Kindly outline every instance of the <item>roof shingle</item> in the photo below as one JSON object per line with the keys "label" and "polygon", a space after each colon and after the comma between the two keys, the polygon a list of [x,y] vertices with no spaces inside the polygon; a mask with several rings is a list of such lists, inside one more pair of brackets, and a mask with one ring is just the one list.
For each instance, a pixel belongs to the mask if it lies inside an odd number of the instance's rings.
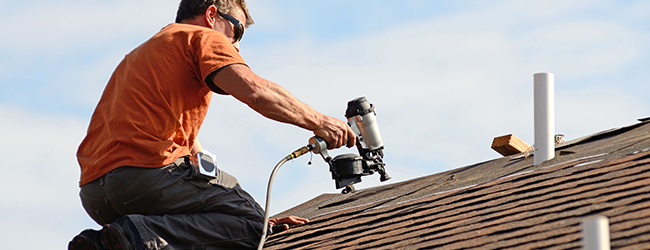
{"label": "roof shingle", "polygon": [[650,131],[650,121],[646,120],[628,127],[607,131],[559,145],[556,149],[556,158],[534,167],[532,157],[526,159],[522,154],[497,159],[403,182],[362,190],[346,195],[329,194],[321,196],[278,215],[282,216],[290,214],[310,218],[311,222],[271,236],[265,245],[265,249],[493,249],[503,248],[524,249],[581,249],[581,222],[584,218],[595,215],[602,215],[609,218],[612,249],[650,249]]}

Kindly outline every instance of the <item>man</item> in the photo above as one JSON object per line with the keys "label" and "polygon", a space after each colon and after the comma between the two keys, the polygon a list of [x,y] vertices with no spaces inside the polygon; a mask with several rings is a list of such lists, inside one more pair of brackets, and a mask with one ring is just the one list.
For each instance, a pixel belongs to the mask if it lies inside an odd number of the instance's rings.
{"label": "man", "polygon": [[[243,0],[181,0],[175,23],[168,25],[150,39],[125,56],[112,75],[93,114],[86,136],[76,153],[81,167],[80,195],[85,211],[103,228],[99,231],[87,229],[70,241],[69,249],[237,249],[254,248],[258,244],[263,226],[263,209],[251,196],[242,189],[235,178],[220,170],[213,176],[202,175],[198,171],[195,154],[202,151],[197,135],[214,92],[231,95],[266,117],[307,129],[326,140],[330,148],[355,145],[355,135],[345,122],[319,113],[295,98],[280,86],[254,74],[239,54],[239,43],[245,27],[253,23]],[[307,219],[288,217],[271,220],[271,225],[307,223]]]}

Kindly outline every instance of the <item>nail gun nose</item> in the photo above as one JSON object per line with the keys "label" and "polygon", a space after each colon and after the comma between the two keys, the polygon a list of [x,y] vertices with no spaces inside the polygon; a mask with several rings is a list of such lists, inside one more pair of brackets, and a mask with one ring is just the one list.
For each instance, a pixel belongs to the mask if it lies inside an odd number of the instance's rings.
{"label": "nail gun nose", "polygon": [[342,190],[342,194],[347,194],[353,192],[355,192],[355,186],[354,188],[353,184],[351,184],[347,186]]}

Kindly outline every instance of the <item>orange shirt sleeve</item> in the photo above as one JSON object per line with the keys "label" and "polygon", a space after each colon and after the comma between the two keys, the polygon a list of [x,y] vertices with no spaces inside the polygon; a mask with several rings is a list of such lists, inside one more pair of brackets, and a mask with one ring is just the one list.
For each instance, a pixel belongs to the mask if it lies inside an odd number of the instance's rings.
{"label": "orange shirt sleeve", "polygon": [[[234,47],[225,36],[220,33],[218,35],[206,33],[199,37],[199,41],[194,43],[196,54],[196,59],[200,66],[201,79],[205,81],[210,74],[226,66],[233,64],[246,64]],[[227,42],[223,42],[225,38]]]}

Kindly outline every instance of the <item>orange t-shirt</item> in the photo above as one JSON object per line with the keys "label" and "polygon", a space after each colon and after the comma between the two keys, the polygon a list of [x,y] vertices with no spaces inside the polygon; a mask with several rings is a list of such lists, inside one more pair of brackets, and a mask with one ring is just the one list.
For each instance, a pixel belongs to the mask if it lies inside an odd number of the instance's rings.
{"label": "orange t-shirt", "polygon": [[234,64],[246,64],[227,37],[219,32],[201,26],[174,23],[164,27],[160,32],[125,56],[112,75],[92,116],[88,131],[77,152],[78,161],[81,167],[80,186],[95,180],[110,171],[122,166],[153,168],[164,166],[171,163],[177,158],[188,155],[207,112],[212,93],[205,81],[209,74],[223,67]]}

